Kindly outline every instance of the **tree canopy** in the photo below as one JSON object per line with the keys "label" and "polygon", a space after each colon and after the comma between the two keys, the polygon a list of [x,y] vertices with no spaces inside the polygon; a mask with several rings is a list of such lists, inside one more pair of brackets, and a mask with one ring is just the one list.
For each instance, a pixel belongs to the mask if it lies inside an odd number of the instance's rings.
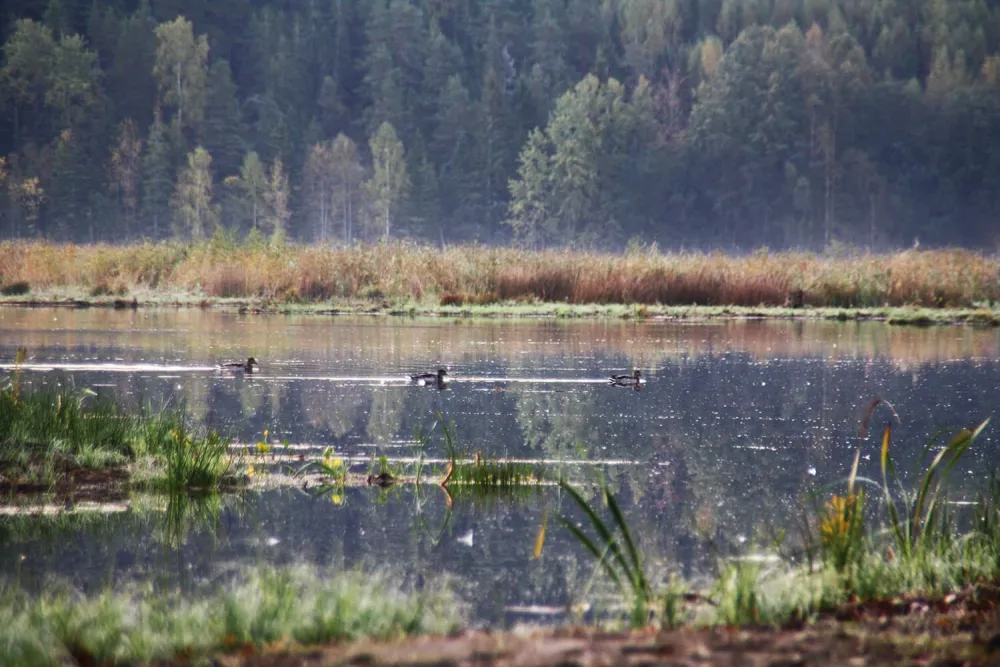
{"label": "tree canopy", "polygon": [[822,249],[836,243],[880,249],[914,244],[995,247],[1000,206],[1000,110],[1000,4],[982,0],[326,0],[316,2],[149,0],[38,0],[15,5],[0,17],[0,236],[80,241],[197,238],[218,226],[243,235],[256,229],[272,238],[335,244],[402,236],[440,241],[624,247],[629,241],[657,242],[661,247]]}

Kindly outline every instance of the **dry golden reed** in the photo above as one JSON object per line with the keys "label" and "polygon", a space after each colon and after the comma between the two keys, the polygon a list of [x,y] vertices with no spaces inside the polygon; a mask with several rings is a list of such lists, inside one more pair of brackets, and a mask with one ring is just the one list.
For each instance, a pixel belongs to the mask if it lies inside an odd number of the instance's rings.
{"label": "dry golden reed", "polygon": [[969,250],[934,250],[835,257],[799,252],[750,254],[637,252],[625,255],[567,250],[526,251],[517,249],[458,246],[445,249],[403,242],[347,248],[292,245],[273,247],[264,245],[227,247],[209,243],[196,246],[166,243],[127,246],[58,244],[24,241],[0,243],[0,285],[25,281],[34,289],[66,286],[117,292],[142,290],[181,291],[205,296],[311,302],[341,299],[430,299],[438,303],[479,304],[513,300],[597,304],[780,306],[791,305],[858,307],[902,306],[967,307],[1000,299],[1000,277],[997,258]]}

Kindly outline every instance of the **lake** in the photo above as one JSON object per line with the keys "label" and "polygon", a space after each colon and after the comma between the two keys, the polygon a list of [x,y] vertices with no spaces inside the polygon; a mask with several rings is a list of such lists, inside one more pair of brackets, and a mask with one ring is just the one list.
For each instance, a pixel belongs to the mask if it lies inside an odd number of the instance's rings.
{"label": "lake", "polygon": [[[0,372],[7,374],[19,345],[30,353],[21,381],[27,385],[86,387],[131,406],[184,406],[194,422],[220,431],[242,452],[265,437],[280,452],[316,456],[329,446],[361,472],[384,454],[390,461],[419,455],[415,432],[429,434],[422,455],[430,461],[447,456],[437,417],[453,422],[460,452],[545,462],[547,470],[568,477],[592,498],[601,479],[614,491],[655,573],[674,571],[697,580],[721,559],[769,549],[782,530],[794,531],[809,495],[843,479],[861,442],[861,476],[879,480],[878,443],[884,424],[893,421],[893,452],[902,471],[915,470],[927,439],[939,429],[974,425],[995,413],[1000,395],[1000,340],[997,329],[962,327],[895,327],[880,323],[791,321],[482,320],[256,315],[196,310],[81,310],[0,308]],[[249,565],[306,561],[341,568],[362,567],[388,570],[417,586],[446,579],[467,603],[474,622],[499,625],[527,617],[535,620],[581,595],[593,573],[593,561],[555,519],[562,512],[578,517],[569,499],[551,486],[512,498],[457,496],[449,509],[444,492],[430,484],[387,489],[350,487],[342,494],[314,494],[295,485],[251,491],[177,509],[150,495],[92,513],[52,518],[0,517],[0,569],[25,587],[38,588],[57,575],[88,591],[136,578],[176,589],[213,585]],[[954,475],[952,500],[970,499],[1000,458],[990,427]],[[406,384],[406,374],[446,367],[453,380],[444,391]],[[218,373],[216,362],[256,356],[262,369],[251,376]],[[641,391],[612,387],[606,377],[640,368],[649,380]],[[892,403],[900,421],[886,407],[875,410],[867,438],[859,441],[859,424],[866,406],[878,396]],[[536,537],[546,525],[543,555],[534,559]],[[263,459],[262,470],[283,467]]]}

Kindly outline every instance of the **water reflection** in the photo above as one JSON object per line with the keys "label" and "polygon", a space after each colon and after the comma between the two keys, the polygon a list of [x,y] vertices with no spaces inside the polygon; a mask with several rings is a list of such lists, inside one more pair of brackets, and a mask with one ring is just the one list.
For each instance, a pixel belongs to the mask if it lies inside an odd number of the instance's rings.
{"label": "water reflection", "polygon": [[[413,456],[415,431],[428,432],[439,414],[454,422],[459,446],[491,456],[555,462],[596,461],[631,464],[594,466],[615,491],[646,551],[691,574],[710,564],[715,554],[735,552],[766,540],[768,528],[789,525],[806,490],[842,477],[850,467],[863,408],[877,395],[891,400],[903,422],[893,433],[902,470],[912,470],[925,439],[940,427],[971,425],[992,414],[999,399],[997,330],[960,327],[902,328],[873,323],[773,322],[679,323],[427,320],[236,315],[206,311],[2,310],[0,314],[0,362],[9,363],[21,344],[32,354],[21,382],[37,386],[56,384],[91,387],[131,404],[185,404],[192,417],[234,438],[242,447],[268,436],[296,456],[329,447],[361,468],[378,456]],[[337,500],[286,488],[190,508],[131,505],[127,511],[75,523],[64,518],[56,527],[33,533],[23,517],[0,518],[0,568],[38,585],[51,571],[69,573],[83,586],[97,586],[128,574],[185,586],[199,586],[247,563],[307,560],[343,568],[362,563],[398,568],[415,578],[448,572],[473,594],[478,619],[502,619],[504,606],[567,603],[575,584],[590,577],[590,564],[564,532],[550,529],[542,559],[531,558],[542,517],[568,508],[556,489],[548,488],[507,503],[455,496],[453,509],[435,489],[346,489]],[[974,486],[998,460],[989,430],[964,469],[954,471],[960,494]],[[448,391],[411,386],[410,373],[443,366],[449,371]],[[259,373],[234,376],[214,371],[217,361],[252,356],[262,362]],[[640,368],[648,380],[639,393],[610,386],[608,376]],[[876,445],[872,436],[863,446],[860,474],[878,477]],[[435,438],[422,454],[430,464],[445,457],[445,444]],[[877,433],[886,416],[877,412],[870,431]],[[576,471],[583,482],[599,473]]]}

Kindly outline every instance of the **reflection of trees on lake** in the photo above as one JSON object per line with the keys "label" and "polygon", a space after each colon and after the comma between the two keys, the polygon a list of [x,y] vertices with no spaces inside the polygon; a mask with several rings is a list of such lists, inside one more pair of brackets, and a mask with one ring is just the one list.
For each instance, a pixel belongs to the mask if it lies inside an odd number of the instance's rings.
{"label": "reflection of trees on lake", "polygon": [[[271,440],[334,446],[342,453],[371,453],[363,444],[408,441],[418,426],[427,431],[440,413],[455,424],[459,450],[493,456],[515,455],[549,459],[632,459],[635,466],[608,466],[602,470],[647,549],[676,562],[692,562],[707,538],[728,549],[740,534],[752,540],[762,525],[787,521],[806,490],[845,476],[853,456],[862,408],[877,395],[892,401],[904,422],[894,432],[895,457],[904,471],[911,470],[928,435],[941,426],[977,424],[1000,405],[995,357],[997,333],[967,328],[908,329],[881,325],[798,323],[719,323],[711,325],[621,324],[615,322],[472,325],[353,323],[336,324],[304,318],[260,318],[262,332],[234,326],[231,346],[266,350],[260,356],[276,358],[302,339],[287,371],[272,363],[254,377],[224,377],[213,372],[74,373],[26,374],[31,383],[112,384],[98,389],[133,403],[174,404],[183,399],[193,417],[242,442],[254,442],[268,427]],[[281,516],[290,501],[272,499],[254,506],[261,523],[288,521],[296,530],[321,532],[302,543],[302,557],[351,561],[384,553],[386,539],[399,549],[398,556],[432,572],[442,557],[460,570],[482,547],[513,556],[529,550],[537,525],[521,526],[519,520],[539,520],[534,508],[459,509],[448,537],[437,546],[426,536],[398,533],[412,528],[412,510],[391,498],[379,506],[367,490],[349,491],[346,508],[335,508],[328,497]],[[126,345],[120,335],[77,333],[69,349],[65,331],[38,334],[55,347],[38,349],[43,358],[178,360],[177,348],[192,365],[207,357],[234,316],[198,314],[190,337],[142,331]],[[335,380],[336,375],[403,377],[406,371],[450,362],[454,377],[606,377],[612,369],[628,371],[636,359],[647,360],[648,385],[639,393],[598,384],[457,381],[447,389]],[[497,579],[495,589],[560,591],[572,571],[549,560],[521,573],[527,583]],[[969,483],[997,461],[989,430],[972,455],[976,464],[955,473],[957,484]],[[876,438],[890,413],[878,410],[864,447],[860,474],[878,478]],[[492,526],[490,536],[477,532],[473,549],[455,547],[455,536],[484,523]],[[429,457],[446,453],[439,429],[430,436]],[[154,318],[163,331],[180,330],[181,319]],[[407,446],[381,450],[388,455],[412,453]],[[104,320],[83,319],[77,323],[96,325]],[[298,380],[274,380],[287,372]],[[302,338],[282,335],[295,328]],[[561,540],[551,525],[549,539]]]}
{"label": "reflection of trees on lake", "polygon": [[404,395],[397,390],[380,388],[373,391],[366,433],[377,444],[389,444],[398,433],[402,417],[401,412],[405,404]]}

